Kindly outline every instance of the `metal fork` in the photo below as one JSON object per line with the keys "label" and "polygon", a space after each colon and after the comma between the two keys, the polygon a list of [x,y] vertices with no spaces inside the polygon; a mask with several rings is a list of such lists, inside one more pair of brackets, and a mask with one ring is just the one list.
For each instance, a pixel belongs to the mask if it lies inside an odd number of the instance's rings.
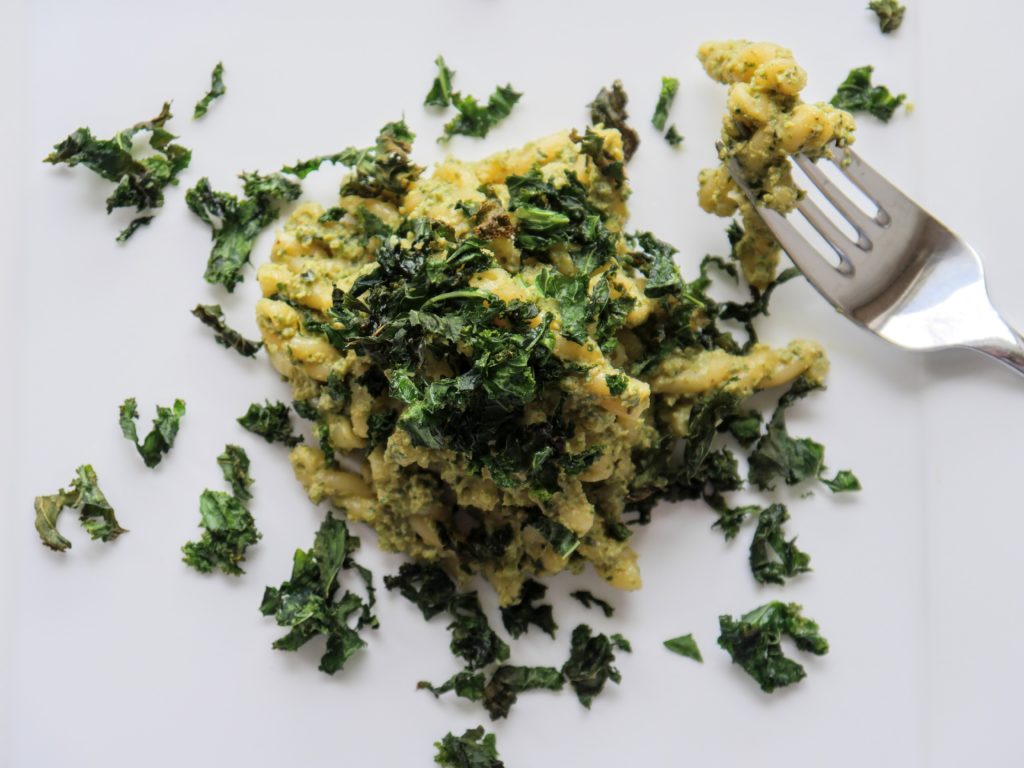
{"label": "metal fork", "polygon": [[907,349],[929,350],[959,347],[980,351],[1024,375],[1024,339],[1001,318],[988,296],[981,260],[972,247],[889,182],[850,149],[833,147],[831,160],[879,209],[874,216],[868,215],[828,178],[815,162],[800,154],[793,160],[858,234],[854,242],[806,195],[796,208],[839,256],[838,267],[826,260],[783,215],[759,204],[735,158],[728,160],[729,172],[796,265],[821,294],[843,315],[892,343]]}

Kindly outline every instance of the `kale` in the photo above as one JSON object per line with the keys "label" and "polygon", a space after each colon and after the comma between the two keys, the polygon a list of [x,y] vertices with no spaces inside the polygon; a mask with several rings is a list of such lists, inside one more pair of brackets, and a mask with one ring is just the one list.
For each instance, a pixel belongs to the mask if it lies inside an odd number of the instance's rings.
{"label": "kale", "polygon": [[258,542],[263,535],[257,530],[253,517],[240,498],[221,491],[213,491],[206,489],[200,495],[200,523],[203,533],[200,541],[191,541],[182,546],[183,562],[200,572],[207,573],[218,567],[223,573],[237,576],[245,573],[238,563],[245,561],[246,550],[249,546]]}
{"label": "kale", "polygon": [[53,550],[63,552],[72,547],[72,543],[59,533],[56,526],[60,514],[66,507],[79,510],[79,521],[92,539],[110,542],[128,531],[120,526],[113,510],[98,485],[98,479],[91,465],[81,465],[76,470],[76,476],[71,483],[71,491],[62,489],[53,495],[36,497],[34,504],[35,512],[35,527],[43,544]]}
{"label": "kale", "polygon": [[796,539],[786,540],[783,525],[790,518],[785,505],[775,503],[760,511],[756,530],[750,546],[749,557],[750,567],[755,579],[761,583],[784,584],[786,578],[810,571],[810,556],[797,548]]}
{"label": "kale", "polygon": [[489,679],[482,673],[458,672],[438,687],[421,680],[416,688],[428,690],[438,697],[453,690],[457,696],[475,702],[481,702],[493,720],[506,717],[521,692],[540,689],[556,691],[561,690],[564,684],[564,678],[560,670],[550,667],[532,667],[501,665],[494,670]]}
{"label": "kale", "polygon": [[247,430],[263,437],[268,443],[279,442],[289,447],[293,447],[303,441],[303,436],[294,434],[289,417],[289,407],[279,401],[272,404],[268,399],[264,405],[251,404],[245,414],[237,419],[238,423]]}
{"label": "kale", "polygon": [[711,445],[719,425],[726,417],[735,413],[739,403],[739,397],[726,389],[717,389],[699,396],[691,409],[681,469],[687,479],[692,481],[701,477],[702,470],[710,469],[716,470],[715,477],[719,480],[725,480],[719,490],[736,490],[738,486],[738,473],[733,480],[733,468],[729,463],[730,453],[716,453],[713,465],[707,466],[707,459],[712,456]]}
{"label": "kale", "polygon": [[282,204],[298,199],[301,193],[301,186],[277,173],[265,176],[255,173],[241,175],[245,197],[240,200],[230,193],[213,191],[207,178],[201,178],[194,187],[186,191],[186,202],[190,210],[210,226],[213,245],[204,275],[207,282],[222,284],[230,292],[243,280],[242,269],[247,262],[256,239],[262,230],[275,220]]}
{"label": "kale", "polygon": [[153,422],[153,427],[140,445],[136,428],[135,421],[138,417],[136,398],[127,398],[120,407],[119,423],[123,436],[134,444],[147,467],[154,468],[159,464],[164,455],[170,451],[179,430],[180,423],[186,412],[186,404],[182,399],[176,399],[171,407],[156,406],[157,415]]}
{"label": "kale", "polygon": [[853,491],[858,491],[862,489],[859,479],[849,470],[840,470],[832,480],[828,479],[822,476],[819,476],[820,481],[824,484],[834,493]]}
{"label": "kale", "polygon": [[397,423],[399,413],[391,410],[382,410],[371,413],[368,419],[368,429],[367,450],[368,454],[373,451],[375,447],[386,445]]}
{"label": "kale", "polygon": [[605,376],[605,382],[609,391],[612,396],[618,396],[625,392],[628,387],[628,377],[621,374],[611,374]]}
{"label": "kale", "polygon": [[626,108],[628,97],[620,80],[616,80],[610,89],[602,87],[593,101],[588,105],[592,124],[617,129],[622,138],[623,153],[626,163],[630,160],[638,147],[640,140],[636,131],[627,124],[628,115]]}
{"label": "kale", "polygon": [[532,579],[526,581],[523,585],[518,603],[501,608],[502,622],[513,638],[517,638],[528,631],[529,625],[533,624],[553,638],[558,625],[554,621],[551,604],[534,605],[534,601],[543,600],[547,590],[546,586]]}
{"label": "kale", "polygon": [[661,88],[659,96],[651,122],[653,126],[660,131],[664,130],[669,112],[677,93],[679,85],[678,79],[673,77],[662,77],[661,82]]}
{"label": "kale", "polygon": [[464,732],[463,736],[457,737],[449,733],[439,742],[434,743],[438,751],[434,761],[447,768],[504,768],[504,763],[500,760],[497,752],[495,736],[491,734],[485,734],[482,726]]}
{"label": "kale", "polygon": [[402,564],[397,575],[384,577],[384,584],[388,590],[398,589],[401,595],[417,606],[427,620],[440,613],[445,612],[456,593],[455,585],[439,566],[407,562]]}
{"label": "kale", "polygon": [[438,143],[445,143],[456,135],[484,138],[492,128],[505,119],[522,96],[509,85],[496,87],[485,105],[479,104],[474,96],[468,95],[464,96],[458,92],[451,94],[451,102],[458,114],[444,126],[442,136],[438,138]]}
{"label": "kale", "polygon": [[701,653],[696,642],[691,634],[687,634],[664,641],[663,645],[672,652],[689,658],[702,663],[703,661]]}
{"label": "kale", "polygon": [[191,313],[205,325],[213,329],[215,341],[226,348],[233,349],[240,354],[247,357],[254,357],[262,346],[262,342],[252,341],[245,338],[238,332],[229,327],[226,322],[223,311],[218,304],[208,305],[197,304]]}
{"label": "kale", "polygon": [[[542,295],[553,299],[559,307],[561,318],[561,335],[579,344],[585,344],[588,338],[587,322],[590,318],[588,295],[589,274],[579,274],[568,277],[553,269],[545,269],[537,275],[535,284]],[[521,213],[526,209],[519,209],[517,215]]]}
{"label": "kale", "polygon": [[252,496],[249,490],[254,481],[249,474],[250,461],[244,449],[236,445],[227,444],[223,452],[216,458],[225,480],[231,486],[233,495],[240,501],[244,502],[250,500]]}
{"label": "kale", "polygon": [[878,19],[880,29],[883,34],[890,34],[901,26],[906,9],[907,8],[895,0],[871,0],[868,5],[867,8],[875,13]]}
{"label": "kale", "polygon": [[681,144],[684,140],[684,136],[680,134],[675,124],[672,124],[668,129],[664,137],[667,142],[672,146],[675,147]]}
{"label": "kale", "polygon": [[615,659],[614,652],[615,648],[629,652],[629,643],[619,635],[614,635],[610,638],[603,634],[593,635],[591,628],[584,623],[575,628],[572,635],[570,656],[562,668],[562,673],[571,685],[581,703],[589,709],[594,697],[600,694],[608,680],[619,683],[622,676],[614,666]]}
{"label": "kale", "polygon": [[[351,535],[344,521],[328,513],[317,534],[312,549],[295,551],[291,578],[278,588],[266,587],[260,610],[264,616],[274,615],[277,625],[290,628],[288,633],[273,643],[274,649],[295,651],[317,635],[325,636],[326,647],[319,666],[320,670],[332,675],[343,667],[350,657],[367,644],[358,633],[366,627],[376,628],[379,622],[372,612],[375,602],[371,573],[353,561],[351,556],[360,546],[359,538]],[[368,592],[365,600],[354,592],[347,590],[340,599],[334,599],[340,587],[339,578],[343,570],[355,569]]]}
{"label": "kale", "polygon": [[[192,151],[172,142],[177,137],[166,130],[165,125],[172,117],[169,102],[164,104],[159,114],[151,120],[140,122],[127,129],[117,132],[112,139],[96,139],[88,127],[81,127],[57,144],[44,161],[55,165],[63,163],[71,167],[82,164],[103,178],[118,185],[106,200],[107,214],[116,208],[133,207],[138,211],[151,211],[162,207],[164,200],[164,187],[178,184],[177,176],[190,164]],[[153,153],[139,159],[133,157],[132,146],[136,134],[149,132],[148,144]],[[142,224],[148,224],[152,215],[137,217],[116,239],[124,243]]]}
{"label": "kale", "polygon": [[430,90],[424,100],[424,105],[429,106],[447,107],[451,105],[453,96],[452,87],[452,80],[456,73],[446,66],[443,56],[438,55],[434,62],[438,69],[438,73],[433,82]]}
{"label": "kale", "polygon": [[428,690],[437,698],[449,692],[454,691],[457,697],[476,702],[482,701],[486,684],[486,676],[482,673],[461,671],[454,674],[440,686],[436,686],[427,681],[421,681],[417,683],[417,690]]}
{"label": "kale", "polygon": [[614,607],[606,601],[593,595],[590,591],[582,590],[576,590],[569,595],[580,602],[588,609],[595,605],[601,609],[605,617],[609,618],[613,616],[614,612]]}
{"label": "kale", "polygon": [[893,96],[886,86],[871,86],[872,65],[852,69],[844,82],[840,84],[836,94],[829,102],[834,106],[851,112],[860,111],[867,111],[884,122],[888,122],[895,111],[906,99],[905,93]]}
{"label": "kale", "polygon": [[624,166],[623,161],[614,159],[609,151],[605,149],[605,137],[588,127],[582,137],[575,129],[570,135],[571,140],[580,144],[580,148],[584,155],[589,156],[603,176],[608,180],[615,189],[622,190],[625,180]]}
{"label": "kale", "polygon": [[718,432],[728,432],[745,448],[754,444],[760,437],[763,418],[759,411],[754,410],[736,411],[724,417],[718,427]]}
{"label": "kale", "polygon": [[416,135],[408,129],[404,120],[386,123],[380,130],[374,146],[361,149],[351,147],[339,153],[337,161],[354,170],[341,186],[340,196],[353,195],[365,198],[379,198],[387,202],[400,203],[408,187],[423,173],[423,168],[413,163],[409,156]]}
{"label": "kale", "polygon": [[748,336],[748,341],[742,348],[742,352],[747,352],[758,340],[758,336],[752,322],[756,317],[769,314],[769,302],[772,294],[777,287],[797,277],[802,273],[795,267],[791,267],[783,271],[762,291],[750,285],[751,300],[745,303],[725,302],[718,306],[718,317],[722,319],[735,320],[743,324]]}
{"label": "kale", "polygon": [[648,232],[638,232],[627,236],[627,241],[631,248],[630,256],[634,264],[647,279],[644,292],[649,298],[657,298],[679,292],[685,287],[685,283],[673,258],[677,249]]}
{"label": "kale", "polygon": [[824,468],[824,447],[809,438],[792,438],[787,431],[785,420],[785,412],[794,402],[822,386],[801,375],[780,399],[764,435],[760,437],[749,457],[749,481],[762,490],[773,490],[778,479],[782,479],[790,486],[809,478],[818,477]]}
{"label": "kale", "polygon": [[206,114],[211,103],[216,99],[222,96],[226,93],[226,88],[223,82],[223,77],[224,67],[222,62],[218,62],[212,71],[211,76],[211,85],[209,90],[196,104],[194,109],[193,120],[198,119]]}
{"label": "kale", "polygon": [[563,524],[538,512],[529,518],[529,525],[535,528],[543,537],[557,554],[564,559],[569,557],[580,545],[580,539],[573,531]]}
{"label": "kale", "polygon": [[828,652],[829,644],[819,633],[818,625],[801,614],[801,605],[775,601],[761,606],[742,616],[737,620],[727,615],[719,616],[720,632],[718,644],[729,653],[734,663],[739,664],[760,686],[763,691],[770,693],[777,689],[797,682],[807,675],[800,664],[785,656],[781,649],[780,640],[785,635],[791,638],[798,649],[820,656]]}
{"label": "kale", "polygon": [[127,227],[115,238],[116,242],[125,242],[132,237],[136,230],[143,226],[148,226],[156,216],[149,215],[137,217],[131,221]]}
{"label": "kale", "polygon": [[[718,518],[711,527],[721,529],[727,541],[732,540],[738,533],[740,528],[748,517],[760,515],[762,508],[756,505],[748,505],[730,508],[723,501],[719,503],[711,503],[718,513]],[[716,502],[720,497],[711,500]]]}
{"label": "kale", "polygon": [[468,670],[473,671],[484,667],[496,661],[506,661],[509,657],[509,647],[491,628],[481,606],[476,592],[458,593],[449,600],[447,609],[453,620],[447,627],[451,634],[450,649],[454,655],[463,659]]}

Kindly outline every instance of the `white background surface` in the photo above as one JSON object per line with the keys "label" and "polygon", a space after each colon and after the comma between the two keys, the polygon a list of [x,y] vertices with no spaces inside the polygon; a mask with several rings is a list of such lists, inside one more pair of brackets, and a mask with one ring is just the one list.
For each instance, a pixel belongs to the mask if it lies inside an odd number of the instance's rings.
{"label": "white background surface", "polygon": [[[426,625],[411,604],[381,590],[381,628],[345,671],[332,678],[317,672],[318,646],[290,655],[268,647],[282,631],[257,611],[264,586],[287,578],[292,550],[309,546],[321,518],[292,478],[284,451],[244,432],[234,421],[252,400],[288,395],[263,357],[249,361],[218,347],[188,311],[198,301],[223,303],[232,323],[253,335],[254,272],[231,297],[202,281],[209,232],[184,208],[183,191],[205,174],[217,189],[234,189],[234,174],[371,141],[379,125],[403,114],[419,135],[418,160],[436,161],[441,119],[420,107],[440,51],[457,72],[456,88],[483,96],[507,80],[526,94],[510,119],[483,142],[458,137],[450,150],[469,158],[586,121],[584,107],[601,85],[622,77],[643,143],[632,165],[634,223],[680,246],[683,271],[691,277],[702,254],[724,250],[723,225],[695,205],[695,174],[710,162],[726,90],[705,78],[693,54],[703,39],[745,37],[790,45],[810,74],[808,99],[827,99],[850,67],[873,63],[877,80],[909,94],[917,109],[885,126],[862,116],[858,146],[864,155],[974,243],[986,259],[993,294],[1011,321],[1024,322],[1019,244],[1021,159],[1013,144],[1024,101],[1004,96],[1019,67],[1020,6],[1008,3],[912,0],[903,30],[883,38],[861,0],[688,3],[471,0],[391,3],[4,2],[0,36],[0,195],[3,355],[0,569],[0,766],[431,765],[434,739],[482,722],[495,731],[508,767],[580,765],[1012,766],[1024,760],[1017,736],[1023,675],[1017,647],[1024,625],[1018,564],[1024,527],[1018,493],[1024,382],[968,352],[919,357],[888,348],[838,317],[803,283],[782,288],[763,335],[775,342],[804,334],[823,340],[833,360],[830,389],[793,409],[791,426],[826,443],[829,466],[855,468],[866,488],[856,499],[790,495],[794,530],[816,569],[784,588],[758,588],[745,564],[749,529],[727,546],[699,504],[663,510],[635,538],[646,582],[642,592],[615,596],[590,576],[557,578],[550,585],[561,630],[556,641],[532,632],[512,647],[520,663],[561,664],[576,622],[628,635],[636,652],[619,657],[623,679],[584,710],[571,695],[526,694],[506,721],[491,725],[477,706],[413,691],[417,679],[442,680],[455,670],[441,617]],[[194,152],[193,162],[151,227],[120,248],[113,239],[127,218],[102,214],[108,186],[83,169],[56,169],[38,162],[51,145],[82,124],[103,136],[153,114],[173,97],[178,116],[170,126]],[[767,697],[715,645],[718,613],[739,613],[773,597],[802,602],[833,644],[827,658],[800,658],[810,673],[802,684]],[[179,546],[197,534],[199,492],[223,485],[214,459],[227,441],[243,444],[253,460],[255,517],[264,534],[241,579],[199,575],[180,564]],[[41,548],[32,526],[32,497],[58,489],[85,462],[92,463],[128,534],[111,545],[90,542],[69,512],[61,527],[75,545],[65,557]],[[189,410],[175,448],[156,471],[147,470],[117,428],[117,405],[136,395],[146,425],[156,404],[184,396]],[[683,83],[672,116],[687,138],[680,151],[670,149],[648,125],[662,74],[675,74]],[[225,62],[228,92],[198,124],[188,118],[216,60]],[[704,666],[668,654],[660,641],[692,630],[703,649]],[[609,621],[566,598],[581,585],[612,599],[619,611]],[[365,530],[363,560],[379,576],[395,570],[400,558],[381,554]],[[329,205],[340,169],[308,179],[307,194]],[[270,233],[258,242],[253,259],[265,259]]]}

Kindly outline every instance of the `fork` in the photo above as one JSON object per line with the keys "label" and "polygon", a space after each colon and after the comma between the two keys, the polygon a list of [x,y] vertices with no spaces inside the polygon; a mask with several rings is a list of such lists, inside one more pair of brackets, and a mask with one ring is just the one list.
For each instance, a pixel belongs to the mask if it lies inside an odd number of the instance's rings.
{"label": "fork", "polygon": [[783,214],[761,205],[744,179],[742,169],[735,157],[728,160],[728,171],[790,257],[816,289],[843,315],[895,345],[912,350],[967,348],[986,354],[1024,375],[1024,339],[1003,320],[988,296],[981,259],[970,245],[908,197],[848,148],[832,147],[831,162],[879,208],[873,216],[864,212],[809,158],[800,154],[793,159],[815,186],[856,231],[857,241],[852,240],[806,195],[796,208],[838,255],[839,265],[833,265],[821,255]]}

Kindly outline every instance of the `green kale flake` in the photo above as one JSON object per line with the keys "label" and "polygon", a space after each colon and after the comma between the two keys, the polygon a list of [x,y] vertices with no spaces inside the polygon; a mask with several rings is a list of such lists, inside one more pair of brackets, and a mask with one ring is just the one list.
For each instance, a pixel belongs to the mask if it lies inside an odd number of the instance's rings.
{"label": "green kale flake", "polygon": [[883,34],[890,34],[899,28],[902,23],[906,8],[895,0],[871,0],[866,8],[875,13],[878,19],[880,29]]}
{"label": "green kale flake", "polygon": [[238,576],[245,573],[239,564],[245,560],[246,551],[249,546],[258,542],[263,535],[257,530],[253,517],[240,498],[221,491],[204,490],[200,497],[200,523],[203,533],[200,541],[191,541],[182,546],[183,562],[202,573],[209,573],[216,567],[226,574]]}
{"label": "green kale flake", "polygon": [[622,374],[611,374],[605,376],[605,382],[611,395],[616,396],[620,395],[625,392],[628,386],[628,377]]}
{"label": "green kale flake", "polygon": [[553,638],[558,625],[554,621],[551,604],[534,605],[535,601],[542,600],[546,593],[548,587],[532,579],[526,581],[523,585],[518,603],[501,608],[502,622],[513,638],[517,638],[528,631],[529,625],[533,624]]}
{"label": "green kale flake", "polygon": [[824,446],[808,438],[793,438],[788,433],[785,420],[785,412],[794,402],[822,386],[801,375],[780,399],[764,435],[760,437],[749,457],[749,481],[762,490],[773,490],[778,479],[783,479],[787,485],[794,485],[806,479],[819,477],[824,467]]}
{"label": "green kale flake", "polygon": [[384,577],[385,587],[389,590],[398,589],[401,595],[417,606],[427,620],[438,614],[446,611],[456,593],[455,585],[439,566],[408,562],[402,564],[397,575]]}
{"label": "green kale flake", "polygon": [[[366,644],[359,633],[364,627],[377,628],[378,622],[372,612],[375,602],[371,573],[350,558],[360,545],[359,539],[351,535],[344,521],[328,514],[317,533],[312,549],[295,551],[291,578],[278,588],[267,587],[260,609],[264,616],[274,615],[277,625],[290,628],[288,633],[273,643],[274,649],[295,651],[317,635],[325,636],[326,648],[319,666],[320,670],[332,675],[343,667],[349,658]],[[340,587],[339,578],[342,571],[355,569],[366,587],[367,596],[365,600],[354,592],[347,590],[339,600],[334,599]]]}
{"label": "green kale flake", "polygon": [[591,123],[618,130],[622,138],[624,160],[628,162],[636,151],[640,142],[637,132],[627,124],[628,115],[626,108],[628,97],[621,82],[616,79],[610,89],[602,87],[593,101],[588,106],[590,111]]}
{"label": "green kale flake", "polygon": [[786,578],[810,571],[810,556],[796,547],[796,539],[786,540],[783,525],[789,518],[786,506],[779,504],[773,504],[759,512],[757,527],[750,547],[749,558],[751,570],[756,580],[761,583],[784,584]]}
{"label": "green kale flake", "polygon": [[137,451],[147,467],[154,468],[159,464],[164,455],[170,451],[180,427],[180,423],[186,412],[186,404],[182,399],[176,399],[171,407],[156,406],[157,415],[153,422],[153,427],[140,445],[134,420],[138,418],[136,398],[127,398],[120,407],[119,424],[124,437],[135,444]]}
{"label": "green kale flake", "polygon": [[609,618],[613,616],[614,612],[614,607],[608,602],[593,595],[590,591],[582,590],[578,590],[570,593],[570,597],[577,600],[589,609],[595,605],[600,608],[605,617]]}
{"label": "green kale flake", "polygon": [[664,138],[669,144],[671,146],[675,147],[680,145],[684,140],[684,136],[678,132],[677,126],[673,123],[666,132]]}
{"label": "green kale flake", "polygon": [[446,66],[443,56],[438,55],[434,62],[438,69],[438,73],[433,82],[430,90],[424,100],[424,105],[430,106],[447,107],[451,105],[453,97],[452,81],[456,73]]}
{"label": "green kale flake", "polygon": [[529,524],[538,530],[557,554],[564,559],[569,557],[580,545],[580,538],[570,529],[561,523],[538,512],[530,518]]}
{"label": "green kale flake", "polygon": [[[178,184],[177,176],[190,164],[191,151],[172,142],[177,137],[166,130],[165,125],[172,117],[168,101],[156,117],[118,132],[110,139],[96,139],[88,128],[82,127],[54,146],[54,151],[44,158],[44,162],[72,166],[82,164],[106,180],[116,183],[116,188],[106,200],[107,214],[116,208],[134,207],[136,211],[154,211],[164,204],[164,187]],[[134,136],[142,132],[149,133],[148,144],[153,153],[138,159],[131,153]],[[136,218],[116,239],[124,243],[141,225],[148,224],[153,215],[149,215]]]}
{"label": "green kale flake", "polygon": [[456,92],[451,95],[451,103],[459,114],[446,124],[443,129],[443,135],[438,139],[438,143],[445,143],[456,135],[484,138],[489,131],[508,116],[523,94],[514,90],[510,85],[498,86],[488,99],[485,105],[479,104],[475,97]]}
{"label": "green kale flake", "polygon": [[242,269],[247,264],[256,239],[262,230],[275,220],[282,205],[299,198],[302,187],[278,173],[262,176],[257,173],[241,173],[245,197],[240,199],[230,193],[213,191],[207,178],[201,178],[194,187],[186,191],[186,202],[190,210],[210,226],[213,245],[204,275],[206,281],[213,284],[220,283],[230,292],[243,280]]}
{"label": "green kale flake", "polygon": [[564,684],[564,677],[558,669],[550,667],[532,667],[501,665],[494,670],[489,679],[484,674],[464,671],[455,674],[439,687],[425,681],[418,682],[417,688],[428,690],[438,697],[451,691],[461,698],[482,703],[493,721],[507,716],[519,693],[531,690],[561,690]]}
{"label": "green kale flake", "polygon": [[303,437],[294,433],[289,417],[289,407],[280,401],[272,403],[268,400],[263,405],[251,404],[245,414],[237,419],[238,423],[247,430],[263,437],[268,443],[279,442],[289,447],[293,447],[303,441]]}
{"label": "green kale flake", "polygon": [[775,601],[755,609],[736,620],[727,615],[719,616],[720,632],[718,644],[730,654],[734,663],[739,664],[760,686],[763,691],[770,693],[777,689],[797,682],[807,676],[804,668],[798,663],[785,656],[781,649],[780,640],[785,635],[791,638],[798,649],[820,656],[828,652],[829,644],[819,633],[818,625],[801,614],[801,605]]}
{"label": "green kale flake", "polygon": [[712,504],[718,513],[718,518],[711,527],[721,529],[727,541],[732,540],[738,533],[742,525],[748,517],[760,515],[762,508],[756,505],[748,505],[731,508],[723,502],[719,504]]}
{"label": "green kale flake", "polygon": [[840,470],[833,479],[828,479],[824,477],[820,477],[821,482],[824,484],[834,493],[854,491],[858,491],[862,489],[859,479],[849,470]]}
{"label": "green kale flake", "polygon": [[244,502],[250,500],[252,496],[249,490],[254,481],[249,474],[250,461],[244,449],[236,445],[228,444],[225,449],[217,458],[217,462],[222,472],[224,478],[231,486],[233,495],[240,501]]}
{"label": "green kale flake", "polygon": [[36,497],[34,504],[35,510],[35,526],[43,544],[53,550],[62,552],[72,547],[71,543],[57,531],[57,521],[64,508],[79,509],[79,521],[92,539],[109,543],[128,530],[119,525],[113,509],[98,486],[98,479],[91,465],[81,465],[76,470],[76,477],[71,481],[71,491],[62,489],[53,495]]}
{"label": "green kale flake", "polygon": [[486,734],[481,726],[466,731],[459,738],[449,733],[439,742],[434,743],[437,751],[434,761],[447,768],[504,768],[504,764],[499,758],[494,734]]}
{"label": "green kale flake", "polygon": [[661,82],[661,88],[659,96],[651,122],[660,131],[664,130],[669,112],[678,91],[679,83],[678,79],[673,77],[662,77]]}
{"label": "green kale flake", "polygon": [[830,103],[834,106],[851,112],[866,111],[883,121],[888,122],[895,111],[906,99],[905,93],[893,96],[886,86],[872,86],[871,79],[873,66],[864,66],[851,70],[845,81],[841,83]]}
{"label": "green kale flake", "polygon": [[119,235],[115,238],[116,242],[125,242],[132,237],[136,230],[143,226],[148,226],[156,216],[151,215],[134,218],[129,224]]}
{"label": "green kale flake", "polygon": [[702,656],[698,646],[691,633],[664,641],[663,645],[672,652],[699,662],[703,662]]}
{"label": "green kale flake", "polygon": [[211,85],[209,90],[195,105],[193,117],[194,120],[198,119],[206,114],[211,103],[216,99],[222,96],[227,92],[223,80],[224,67],[222,62],[218,62],[212,71],[211,76]]}
{"label": "green kale flake", "polygon": [[447,609],[453,621],[447,626],[451,634],[450,648],[453,654],[465,661],[467,669],[471,671],[480,669],[496,661],[506,661],[509,657],[509,647],[491,628],[481,606],[476,592],[458,593],[449,600]]}
{"label": "green kale flake", "polygon": [[191,313],[205,325],[213,329],[215,341],[226,348],[233,349],[240,354],[247,357],[254,357],[263,345],[261,341],[252,341],[243,337],[240,333],[234,330],[227,325],[222,308],[218,304],[210,305],[197,304]]}
{"label": "green kale flake", "polygon": [[562,673],[571,685],[581,703],[589,709],[594,697],[600,694],[608,680],[619,683],[622,676],[614,666],[615,657],[614,652],[615,648],[629,652],[628,642],[618,634],[610,638],[603,634],[593,635],[591,628],[584,623],[575,628],[572,635],[570,656],[562,668]]}
{"label": "green kale flake", "polygon": [[745,448],[749,447],[759,440],[763,420],[760,412],[753,410],[745,410],[734,413],[724,417],[718,427],[718,432],[726,432],[730,434]]}

